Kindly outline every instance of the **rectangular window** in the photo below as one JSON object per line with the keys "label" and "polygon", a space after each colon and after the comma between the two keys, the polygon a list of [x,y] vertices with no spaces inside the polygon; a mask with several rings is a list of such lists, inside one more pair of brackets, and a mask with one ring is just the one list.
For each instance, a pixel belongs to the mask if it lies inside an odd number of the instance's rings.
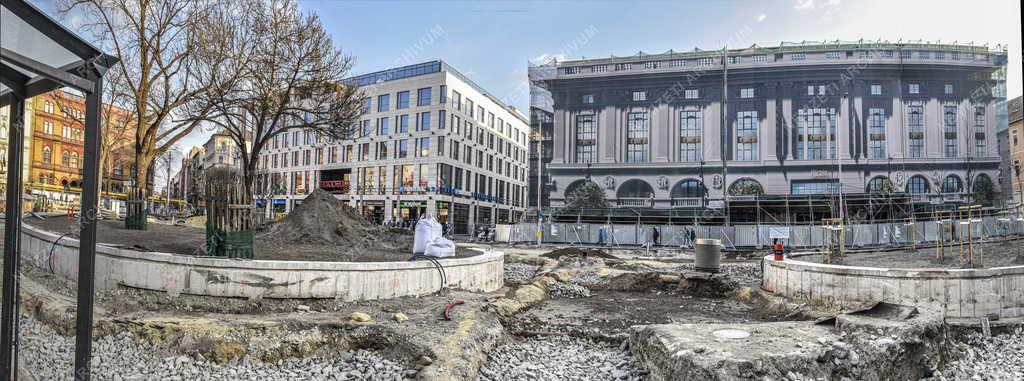
{"label": "rectangular window", "polygon": [[596,161],[597,155],[597,146],[595,120],[594,115],[590,114],[576,115],[576,130],[575,163],[591,163]]}
{"label": "rectangular window", "polygon": [[830,159],[835,158],[836,150],[836,113],[834,108],[807,108],[798,110],[797,129],[797,144],[796,155],[799,160],[804,158],[804,151],[806,146],[806,158],[812,160]]}
{"label": "rectangular window", "polygon": [[428,157],[430,152],[430,137],[421,137],[417,139],[417,157]]}
{"label": "rectangular window", "polygon": [[631,63],[622,63],[618,64],[615,64],[615,71],[627,71],[631,70]]}
{"label": "rectangular window", "polygon": [[372,99],[368,97],[367,98],[363,100],[363,104],[362,111],[364,113],[369,113],[373,110],[371,109],[372,105]]}
{"label": "rectangular window", "polygon": [[376,160],[385,160],[389,159],[390,147],[391,141],[386,141],[384,142],[379,142],[377,147],[377,151]]}
{"label": "rectangular window", "polygon": [[396,117],[397,118],[396,127],[398,133],[405,133],[409,132],[409,114],[404,114]]}
{"label": "rectangular window", "polygon": [[378,134],[381,135],[385,136],[390,134],[390,130],[389,125],[390,118],[386,117],[383,117],[378,119]]}
{"label": "rectangular window", "polygon": [[635,101],[646,101],[647,99],[647,95],[646,91],[633,91],[632,94],[632,100]]}
{"label": "rectangular window", "polygon": [[657,69],[660,67],[660,63],[657,61],[648,61],[644,63],[644,68],[647,69]]}
{"label": "rectangular window", "polygon": [[582,103],[587,104],[593,104],[594,102],[594,95],[592,94],[587,94],[582,96]]}
{"label": "rectangular window", "polygon": [[974,121],[975,139],[975,144],[974,157],[984,157],[986,153],[986,142],[985,140],[986,136],[985,125],[986,115],[984,107],[975,107]]}
{"label": "rectangular window", "polygon": [[701,111],[684,111],[680,113],[680,150],[679,161],[698,161],[702,160],[702,136],[703,128]]}
{"label": "rectangular window", "polygon": [[685,67],[685,60],[677,59],[678,60],[673,60],[669,61],[669,67],[673,68],[680,67]]}
{"label": "rectangular window", "polygon": [[910,59],[911,57],[911,51],[900,51],[900,58],[905,59]]}
{"label": "rectangular window", "polygon": [[389,94],[386,94],[378,96],[378,107],[377,111],[380,112],[385,112],[389,110],[390,99],[390,95]]}
{"label": "rectangular window", "polygon": [[937,51],[936,53],[935,51],[935,59],[945,59],[945,52],[941,51]]}
{"label": "rectangular window", "polygon": [[688,89],[684,91],[684,98],[687,99],[698,99],[699,97],[699,90],[697,89]]}
{"label": "rectangular window", "polygon": [[870,108],[868,118],[869,147],[868,152],[868,158],[875,159],[886,159],[885,118],[885,109],[879,108]]}
{"label": "rectangular window", "polygon": [[403,91],[397,93],[396,109],[404,109],[409,107],[410,95],[410,91]]}
{"label": "rectangular window", "polygon": [[417,90],[417,106],[427,106],[431,104],[432,88],[426,87],[428,88],[422,88]]}
{"label": "rectangular window", "polygon": [[838,193],[838,181],[834,180],[815,180],[813,181],[793,181],[791,184],[791,194],[796,195],[829,194]]}
{"label": "rectangular window", "polygon": [[408,157],[409,143],[407,139],[397,140],[396,158],[404,158]]}
{"label": "rectangular window", "polygon": [[446,128],[446,112],[445,110],[441,110],[437,112],[439,116],[438,119],[438,129],[442,129],[442,130]]}
{"label": "rectangular window", "polygon": [[737,113],[737,124],[736,133],[737,141],[736,160],[758,160],[758,131],[759,123],[757,111],[743,111]]}
{"label": "rectangular window", "polygon": [[462,101],[461,94],[458,92],[453,90],[452,93],[452,104],[456,110],[462,110]]}
{"label": "rectangular window", "polygon": [[794,61],[801,61],[806,60],[806,54],[804,53],[793,53],[789,55],[791,60]]}
{"label": "rectangular window", "polygon": [[841,52],[833,51],[829,51],[831,52],[826,52],[825,57],[828,60],[837,60],[841,59]]}
{"label": "rectangular window", "polygon": [[767,55],[755,55],[751,57],[753,63],[764,63],[768,62]]}
{"label": "rectangular window", "polygon": [[947,105],[943,107],[944,140],[944,157],[949,158],[954,158],[958,157],[958,150],[957,144],[958,140],[957,119],[957,106]]}
{"label": "rectangular window", "polygon": [[627,127],[627,149],[626,162],[635,163],[647,162],[648,158],[649,130],[647,112],[631,112],[628,114]]}
{"label": "rectangular window", "polygon": [[884,50],[880,52],[881,59],[882,58],[892,58],[895,56],[894,55],[892,50]]}
{"label": "rectangular window", "polygon": [[740,91],[740,98],[745,98],[743,99],[749,98],[753,98],[754,96],[754,88],[742,88]]}
{"label": "rectangular window", "polygon": [[564,68],[564,73],[568,75],[572,75],[579,74],[580,71],[580,67],[568,67]]}
{"label": "rectangular window", "polygon": [[440,85],[439,104],[443,105],[447,103],[447,86],[445,85]]}
{"label": "rectangular window", "polygon": [[593,65],[591,68],[592,72],[597,73],[603,73],[608,71],[608,65],[604,64],[606,65]]}
{"label": "rectangular window", "polygon": [[738,64],[741,62],[739,56],[729,56],[727,61],[730,65],[734,64]]}
{"label": "rectangular window", "polygon": [[419,118],[417,129],[419,131],[427,131],[431,129],[431,112],[425,112],[418,114]]}
{"label": "rectangular window", "polygon": [[870,88],[870,91],[871,95],[882,95],[882,86],[879,84],[872,84]]}
{"label": "rectangular window", "polygon": [[953,94],[953,90],[954,88],[952,84],[945,84],[944,87],[944,94],[949,95]]}
{"label": "rectangular window", "polygon": [[908,84],[908,93],[911,94],[920,94],[920,84],[914,83],[910,83],[912,84]]}
{"label": "rectangular window", "polygon": [[710,66],[713,64],[714,60],[712,57],[705,57],[703,58],[699,58],[698,61],[697,66],[701,67],[705,67]]}
{"label": "rectangular window", "polygon": [[372,121],[370,120],[362,120],[361,123],[362,127],[361,128],[361,136],[364,137],[369,136],[373,134],[373,128]]}
{"label": "rectangular window", "polygon": [[931,53],[928,51],[919,51],[918,56],[921,59],[930,59],[931,57]]}
{"label": "rectangular window", "polygon": [[907,109],[908,143],[907,152],[907,158],[922,158],[924,150],[924,129],[923,106],[919,105],[909,105]]}
{"label": "rectangular window", "polygon": [[811,85],[807,86],[807,95],[809,96],[813,96],[815,93],[815,86]]}

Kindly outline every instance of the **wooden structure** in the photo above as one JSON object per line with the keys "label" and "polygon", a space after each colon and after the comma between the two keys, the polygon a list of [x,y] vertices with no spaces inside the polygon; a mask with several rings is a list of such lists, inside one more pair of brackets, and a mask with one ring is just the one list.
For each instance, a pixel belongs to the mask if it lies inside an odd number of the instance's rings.
{"label": "wooden structure", "polygon": [[146,202],[146,196],[142,188],[133,187],[128,189],[126,202],[125,225],[126,229],[133,230],[148,230],[148,212]]}
{"label": "wooden structure", "polygon": [[245,187],[239,177],[234,171],[226,169],[216,169],[217,174],[209,176],[210,180],[205,182],[205,191],[207,216],[206,227],[206,244],[207,254],[211,256],[235,258],[253,258],[253,243],[252,220],[253,203],[250,195],[245,192]]}

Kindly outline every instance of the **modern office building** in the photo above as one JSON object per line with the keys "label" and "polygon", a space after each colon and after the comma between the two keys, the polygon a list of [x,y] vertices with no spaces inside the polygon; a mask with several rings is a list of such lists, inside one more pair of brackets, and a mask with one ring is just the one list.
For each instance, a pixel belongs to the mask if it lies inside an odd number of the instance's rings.
{"label": "modern office building", "polygon": [[426,213],[453,225],[457,233],[465,233],[478,224],[502,223],[519,220],[526,204],[528,121],[518,110],[505,104],[443,61],[432,61],[363,75],[347,80],[363,88],[366,98],[363,113],[351,140],[331,141],[312,132],[293,129],[281,134],[262,152],[256,190],[257,203],[266,207],[268,213],[291,211],[314,188],[322,188],[349,202],[372,221],[413,220]]}
{"label": "modern office building", "polygon": [[[813,198],[804,196],[849,194],[851,200],[876,197],[899,198],[911,205],[968,203],[994,197],[1000,161],[995,132],[1005,126],[1005,50],[977,46],[895,43],[835,42],[788,44],[732,50],[677,52],[555,62],[530,67],[535,114],[548,114],[552,136],[547,188],[552,207],[564,206],[565,197],[586,180],[598,184],[613,207],[641,209],[724,209],[747,202],[777,201],[776,219],[816,221],[821,213],[789,202]],[[543,129],[545,118],[535,118],[533,129]],[[538,106],[544,98],[551,98],[550,111]]]}

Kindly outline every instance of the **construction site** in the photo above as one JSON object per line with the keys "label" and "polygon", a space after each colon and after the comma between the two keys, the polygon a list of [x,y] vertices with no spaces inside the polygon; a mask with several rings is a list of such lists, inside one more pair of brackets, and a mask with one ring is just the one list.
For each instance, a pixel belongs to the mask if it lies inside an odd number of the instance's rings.
{"label": "construction site", "polygon": [[[369,224],[344,203],[319,190],[284,219],[257,230],[254,260],[207,257],[201,228],[152,222],[149,231],[129,231],[114,221],[99,222],[92,373],[102,379],[218,379],[627,380],[750,379],[796,380],[843,379],[1019,379],[1024,376],[1024,256],[1019,247],[1021,222],[1008,211],[969,207],[955,208],[907,223],[891,220],[852,225],[828,219],[818,225],[708,226],[679,224],[697,236],[684,242],[671,241],[671,224],[613,228],[604,244],[587,243],[578,233],[595,234],[585,222],[543,226],[553,242],[517,242],[511,234],[530,225],[499,226],[497,242],[458,242],[455,256],[432,258],[412,255],[413,232]],[[70,379],[72,363],[77,259],[76,219],[65,214],[26,215],[22,233],[18,335],[20,379]],[[777,253],[769,245],[774,240],[802,242]],[[643,233],[653,226],[664,229],[656,243]],[[595,230],[619,225],[594,224]]]}

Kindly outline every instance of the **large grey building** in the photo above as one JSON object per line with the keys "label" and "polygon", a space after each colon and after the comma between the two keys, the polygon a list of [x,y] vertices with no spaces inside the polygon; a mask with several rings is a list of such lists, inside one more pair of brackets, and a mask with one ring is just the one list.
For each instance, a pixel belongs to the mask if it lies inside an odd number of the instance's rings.
{"label": "large grey building", "polygon": [[[531,66],[534,130],[551,129],[550,160],[545,164],[546,188],[551,207],[563,206],[566,195],[587,180],[599,185],[614,208],[717,208],[753,198],[798,199],[805,195],[840,194],[860,195],[885,194],[906,199],[908,204],[941,204],[969,202],[993,197],[1000,163],[996,139],[996,129],[1005,129],[1005,50],[959,45],[840,42],[788,44],[732,50],[678,52],[556,62]],[[801,217],[817,218],[812,210]],[[787,219],[793,216],[786,204]]]}
{"label": "large grey building", "polygon": [[292,211],[314,188],[324,188],[356,208],[372,221],[414,220],[424,214],[435,215],[439,221],[451,223],[457,233],[467,233],[479,224],[509,223],[520,220],[526,204],[527,148],[529,127],[526,117],[513,107],[507,105],[443,61],[432,61],[357,76],[348,80],[360,86],[367,98],[354,136],[348,140],[332,141],[300,129],[292,129],[277,136],[261,155],[256,198],[265,198],[268,214]]}

